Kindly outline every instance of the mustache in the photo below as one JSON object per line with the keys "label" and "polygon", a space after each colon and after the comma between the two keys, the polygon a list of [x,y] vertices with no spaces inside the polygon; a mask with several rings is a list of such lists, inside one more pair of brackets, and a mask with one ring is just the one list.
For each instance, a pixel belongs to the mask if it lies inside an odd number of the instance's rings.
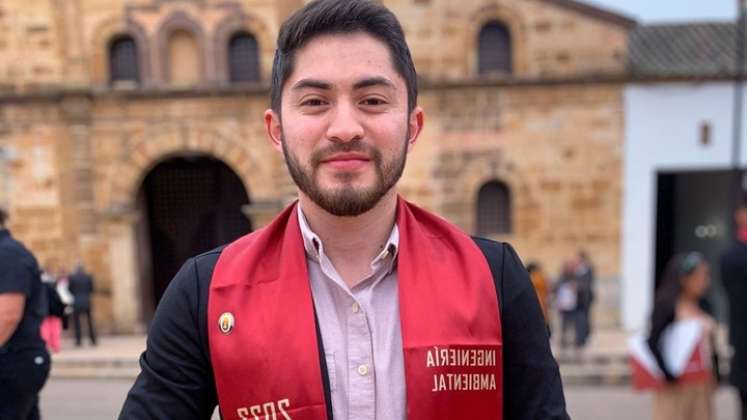
{"label": "mustache", "polygon": [[380,163],[382,159],[381,151],[359,140],[353,140],[353,141],[342,143],[335,143],[322,149],[316,151],[311,154],[310,161],[313,167],[317,167],[325,160],[334,155],[340,153],[347,153],[354,152],[364,154],[376,163]]}

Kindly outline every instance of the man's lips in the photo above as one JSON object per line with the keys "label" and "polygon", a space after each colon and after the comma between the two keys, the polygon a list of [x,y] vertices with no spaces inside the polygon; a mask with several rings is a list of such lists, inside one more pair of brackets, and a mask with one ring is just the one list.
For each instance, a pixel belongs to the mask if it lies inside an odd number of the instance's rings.
{"label": "man's lips", "polygon": [[346,153],[342,154],[337,154],[322,160],[321,163],[326,164],[337,169],[356,169],[362,167],[370,161],[370,158],[366,155],[354,153]]}

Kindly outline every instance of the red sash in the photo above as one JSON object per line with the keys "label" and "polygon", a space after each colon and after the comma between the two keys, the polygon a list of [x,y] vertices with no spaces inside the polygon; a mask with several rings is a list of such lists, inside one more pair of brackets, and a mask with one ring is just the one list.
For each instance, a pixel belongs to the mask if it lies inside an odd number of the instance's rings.
{"label": "red sash", "polygon": [[[224,419],[327,419],[315,325],[313,303],[308,277],[305,254],[295,206],[291,205],[266,227],[241,238],[224,249],[215,268],[209,292],[208,311],[209,346],[221,412]],[[430,420],[462,418],[499,420],[503,418],[502,349],[501,327],[494,283],[487,261],[472,239],[443,220],[399,199],[397,222],[400,232],[397,268],[407,397],[407,419],[412,420]]]}

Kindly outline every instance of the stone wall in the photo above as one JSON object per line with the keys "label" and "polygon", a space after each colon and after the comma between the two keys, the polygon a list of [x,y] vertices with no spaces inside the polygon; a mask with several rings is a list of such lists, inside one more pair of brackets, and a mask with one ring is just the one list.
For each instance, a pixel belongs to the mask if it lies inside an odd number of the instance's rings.
{"label": "stone wall", "polygon": [[[202,74],[206,82],[219,82],[225,79],[224,46],[228,35],[237,29],[246,29],[257,37],[261,53],[261,72],[265,80],[269,79],[276,35],[281,20],[302,3],[298,0],[199,1],[153,0],[126,1],[122,0],[84,0],[73,2],[6,0],[0,12],[0,85],[18,91],[34,91],[50,87],[104,85],[108,82],[107,47],[114,36],[124,34],[132,36],[138,44],[144,84],[164,82],[170,66],[166,41],[172,30],[187,30],[201,49]],[[433,80],[460,80],[477,77],[477,40],[480,27],[490,21],[498,21],[510,28],[513,44],[514,78],[561,78],[618,74],[624,71],[628,27],[624,24],[588,14],[544,0],[466,0],[457,2],[445,0],[418,1],[406,0],[388,0],[383,3],[390,7],[402,21],[420,76]]]}
{"label": "stone wall", "polygon": [[[0,8],[0,202],[10,206],[13,232],[50,268],[68,268],[80,259],[95,274],[97,282],[96,310],[104,331],[134,331],[138,325],[138,301],[137,196],[146,173],[163,160],[176,155],[207,154],[222,160],[241,178],[250,196],[255,227],[262,225],[296,193],[279,154],[266,141],[262,120],[276,34],[280,19],[300,4],[301,0],[231,2],[224,0],[142,0],[136,1],[84,0],[69,2],[7,0]],[[454,1],[440,0],[386,0],[386,4],[402,19],[422,81],[420,103],[426,110],[426,128],[412,153],[400,187],[405,197],[448,218],[470,233],[474,233],[477,191],[486,181],[501,180],[511,188],[513,232],[495,239],[511,241],[525,260],[539,260],[553,274],[565,258],[581,247],[589,250],[603,278],[615,279],[619,272],[619,220],[621,195],[622,85],[612,81],[623,75],[626,26],[558,5],[559,1],[531,0]],[[512,28],[515,75],[478,79],[476,72],[476,38],[481,24],[495,18]],[[229,35],[240,28],[254,33],[260,45],[261,84],[234,89],[227,85],[224,44]],[[170,65],[164,39],[172,28],[191,30],[201,50],[201,80],[190,86],[170,86],[165,79]],[[125,32],[138,42],[142,85],[109,86],[107,46],[112,37]]]}
{"label": "stone wall", "polygon": [[596,259],[602,275],[611,276],[619,271],[618,257],[619,215],[620,210],[623,119],[620,85],[568,85],[549,87],[478,88],[427,92],[428,101],[433,101],[430,123],[438,127],[439,154],[433,168],[432,178],[440,188],[438,195],[441,211],[469,232],[475,232],[476,198],[480,186],[493,179],[505,182],[514,193],[514,232],[507,237],[526,259],[538,259],[554,269],[559,268],[561,261],[581,247],[588,248]]}
{"label": "stone wall", "polygon": [[513,41],[513,59],[516,75],[520,78],[556,78],[618,74],[624,71],[627,40],[627,30],[625,25],[617,24],[542,0],[464,0],[460,1],[438,0],[423,1],[401,0],[388,0],[383,3],[390,7],[402,21],[419,73],[426,78],[437,80],[460,80],[477,77],[477,43],[479,30],[486,22],[497,21],[507,26],[510,30]]}

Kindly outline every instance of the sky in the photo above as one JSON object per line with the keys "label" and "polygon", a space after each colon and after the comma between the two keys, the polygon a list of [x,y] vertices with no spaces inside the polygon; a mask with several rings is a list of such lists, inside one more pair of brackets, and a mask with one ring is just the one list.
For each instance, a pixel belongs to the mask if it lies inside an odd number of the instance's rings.
{"label": "sky", "polygon": [[738,0],[582,0],[583,2],[603,7],[611,11],[621,12],[643,23],[650,23],[684,21],[705,21],[735,19]]}

